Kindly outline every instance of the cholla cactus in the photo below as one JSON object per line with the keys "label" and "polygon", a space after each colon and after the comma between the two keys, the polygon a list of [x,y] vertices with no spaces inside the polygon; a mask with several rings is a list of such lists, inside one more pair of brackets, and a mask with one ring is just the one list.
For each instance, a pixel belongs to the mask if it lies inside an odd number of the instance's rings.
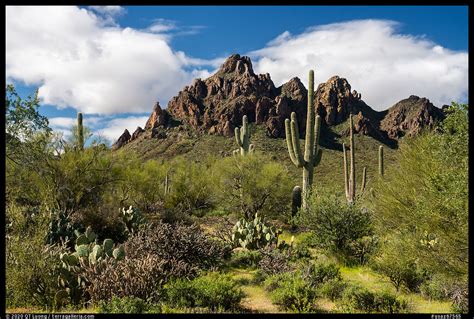
{"label": "cholla cactus", "polygon": [[[246,115],[244,115],[242,120],[243,124],[241,128],[236,127],[235,130],[235,139],[237,144],[240,148],[240,154],[244,156],[250,153],[253,153],[254,149],[254,145],[250,143],[250,131],[248,125],[248,119]],[[233,154],[236,156],[239,151],[239,150],[234,150]]]}
{"label": "cholla cactus", "polygon": [[269,226],[265,225],[263,218],[259,217],[257,212],[253,220],[247,221],[243,218],[236,223],[233,228],[232,240],[235,246],[250,249],[258,249],[274,243],[275,245],[278,241],[278,237],[280,233],[281,235],[281,230],[276,230],[274,226]]}
{"label": "cholla cactus", "polygon": [[126,210],[127,209],[123,208],[120,210],[122,218],[129,232],[132,232],[137,230],[140,226],[141,225],[146,223],[145,219],[141,214],[138,209],[134,208],[131,206]]}
{"label": "cholla cactus", "polygon": [[315,116],[314,103],[314,71],[310,69],[309,76],[308,98],[307,113],[306,131],[305,142],[305,150],[304,157],[300,147],[298,125],[295,111],[291,113],[291,122],[289,118],[285,120],[285,129],[287,145],[290,157],[293,163],[298,167],[303,167],[302,202],[303,209],[307,209],[307,200],[310,193],[313,182],[313,175],[314,169],[320,162],[322,155],[322,150],[318,147],[320,136],[320,131],[321,119],[319,115]]}
{"label": "cholla cactus", "polygon": [[[343,142],[343,158],[345,186],[345,192],[348,203],[354,203],[356,198],[355,167],[355,147],[353,133],[353,124],[352,113],[350,116],[350,134],[350,168],[348,168],[348,163],[347,159],[346,146]],[[364,167],[363,170],[360,194],[364,193],[366,185],[366,167]]]}

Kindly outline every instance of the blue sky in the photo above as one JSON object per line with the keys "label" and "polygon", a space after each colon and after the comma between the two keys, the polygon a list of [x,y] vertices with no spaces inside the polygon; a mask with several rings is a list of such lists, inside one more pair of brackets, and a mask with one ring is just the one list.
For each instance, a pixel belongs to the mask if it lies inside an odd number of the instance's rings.
{"label": "blue sky", "polygon": [[277,86],[298,75],[305,83],[307,70],[313,67],[316,71],[316,81],[323,82],[333,75],[345,77],[369,105],[379,110],[385,109],[401,99],[413,94],[427,97],[439,106],[452,100],[467,102],[468,6],[272,6],[222,6],[180,6],[70,7],[7,7],[7,56],[6,71],[7,81],[15,83],[19,92],[24,96],[39,86],[43,105],[39,110],[49,117],[52,128],[66,133],[68,126],[72,124],[77,110],[85,112],[85,123],[97,133],[113,142],[126,127],[132,131],[139,125],[143,127],[156,99],[164,108],[170,98],[196,77],[204,78],[212,74],[228,55],[235,53],[251,56],[255,72],[269,73]]}

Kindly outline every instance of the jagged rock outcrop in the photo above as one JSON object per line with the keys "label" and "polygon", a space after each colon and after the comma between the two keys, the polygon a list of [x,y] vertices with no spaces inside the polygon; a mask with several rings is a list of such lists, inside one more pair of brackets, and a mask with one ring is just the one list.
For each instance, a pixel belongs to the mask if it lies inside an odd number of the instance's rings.
{"label": "jagged rock outcrop", "polygon": [[126,129],[125,129],[121,136],[118,139],[112,146],[112,149],[115,150],[120,148],[127,143],[128,143],[131,138],[131,136],[128,130]]}
{"label": "jagged rock outcrop", "polygon": [[146,131],[155,129],[156,128],[160,126],[165,126],[168,124],[169,118],[170,117],[167,111],[162,109],[159,103],[160,102],[156,102],[153,108],[153,110],[149,118],[146,123],[145,128]]}
{"label": "jagged rock outcrop", "polygon": [[268,135],[272,137],[284,136],[284,119],[290,116],[292,111],[296,111],[301,117],[303,123],[305,114],[304,107],[299,111],[300,105],[305,107],[306,95],[306,90],[299,79],[295,78],[279,88],[275,87],[269,74],[254,74],[250,58],[236,54],[229,57],[214,75],[205,80],[196,79],[191,86],[187,86],[175,97],[168,103],[168,111],[172,116],[197,129],[210,134],[216,134],[228,136],[232,136],[234,128],[241,125],[242,116],[246,114],[250,122],[266,125]]}
{"label": "jagged rock outcrop", "polygon": [[[297,115],[300,136],[304,135],[306,123],[307,97],[307,90],[299,78],[295,77],[277,88],[268,74],[255,74],[249,57],[234,54],[225,61],[216,73],[206,79],[196,79],[170,100],[166,109],[162,109],[158,102],[154,105],[153,110],[143,130],[139,127],[131,136],[126,129],[114,145],[116,149],[142,136],[163,139],[167,137],[168,128],[183,124],[177,128],[190,127],[202,133],[233,137],[235,127],[241,126],[242,116],[247,115],[249,122],[265,126],[266,134],[270,137],[285,137],[284,122],[294,111]],[[349,114],[354,114],[354,132],[369,135],[380,140],[395,140],[406,134],[411,135],[418,133],[425,126],[432,127],[435,121],[442,118],[444,112],[431,104],[427,99],[414,96],[399,102],[388,110],[379,112],[375,111],[362,100],[361,94],[354,90],[346,79],[335,75],[319,85],[314,94],[316,111],[322,118],[323,126],[334,126],[344,122],[349,118]]]}
{"label": "jagged rock outcrop", "polygon": [[131,136],[130,140],[128,141],[132,141],[138,138],[141,134],[145,132],[144,128],[143,130],[139,125],[137,128]]}
{"label": "jagged rock outcrop", "polygon": [[380,129],[385,132],[390,139],[397,139],[405,135],[410,136],[418,134],[423,128],[427,127],[432,128],[436,122],[444,118],[444,114],[442,110],[436,107],[426,98],[423,98],[413,95],[408,98],[400,101],[388,109],[385,116],[380,124]]}

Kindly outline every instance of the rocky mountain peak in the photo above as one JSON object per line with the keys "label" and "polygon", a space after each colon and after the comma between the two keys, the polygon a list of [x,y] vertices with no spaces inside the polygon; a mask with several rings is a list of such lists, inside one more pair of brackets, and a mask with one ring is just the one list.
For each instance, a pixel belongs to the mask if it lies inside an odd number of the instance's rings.
{"label": "rocky mountain peak", "polygon": [[220,68],[217,73],[220,74],[228,74],[235,73],[240,75],[247,74],[251,76],[255,76],[253,69],[251,61],[249,57],[245,56],[241,56],[238,54],[234,54],[229,57],[225,61]]}

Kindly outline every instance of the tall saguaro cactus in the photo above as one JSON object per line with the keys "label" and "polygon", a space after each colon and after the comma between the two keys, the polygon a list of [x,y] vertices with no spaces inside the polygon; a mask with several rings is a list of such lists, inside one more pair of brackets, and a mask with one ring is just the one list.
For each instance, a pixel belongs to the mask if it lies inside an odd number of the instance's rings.
{"label": "tall saguaro cactus", "polygon": [[[355,179],[356,181],[355,170],[355,149],[353,131],[353,123],[352,114],[350,114],[350,168],[348,168],[347,156],[345,143],[343,143],[344,174],[345,182],[345,192],[348,203],[354,203],[356,196],[356,186]],[[366,182],[366,166],[363,170],[360,193],[362,194],[365,190]]]}
{"label": "tall saguaro cactus", "polygon": [[307,200],[312,188],[314,167],[316,167],[320,162],[322,155],[322,150],[318,147],[320,136],[320,131],[321,119],[319,115],[315,116],[314,101],[314,71],[310,69],[309,74],[308,101],[307,110],[306,132],[305,141],[305,152],[303,156],[300,146],[298,125],[295,111],[291,113],[291,122],[289,118],[285,120],[285,129],[287,145],[290,157],[293,163],[298,167],[303,168],[302,201],[303,210],[307,208]]}
{"label": "tall saguaro cactus", "polygon": [[84,135],[83,120],[83,116],[81,112],[80,112],[78,113],[77,114],[77,127],[78,145],[78,149],[82,151],[84,148]]}
{"label": "tall saguaro cactus", "polygon": [[[243,156],[253,152],[254,150],[254,145],[250,143],[250,131],[248,125],[248,119],[246,115],[244,115],[242,120],[243,124],[241,128],[236,127],[235,130],[235,138],[236,142],[240,148],[240,152],[241,155]],[[235,150],[233,155],[238,154],[239,150]]]}
{"label": "tall saguaro cactus", "polygon": [[384,175],[384,168],[383,151],[383,146],[379,146],[378,161],[379,170],[379,174],[382,178]]}

